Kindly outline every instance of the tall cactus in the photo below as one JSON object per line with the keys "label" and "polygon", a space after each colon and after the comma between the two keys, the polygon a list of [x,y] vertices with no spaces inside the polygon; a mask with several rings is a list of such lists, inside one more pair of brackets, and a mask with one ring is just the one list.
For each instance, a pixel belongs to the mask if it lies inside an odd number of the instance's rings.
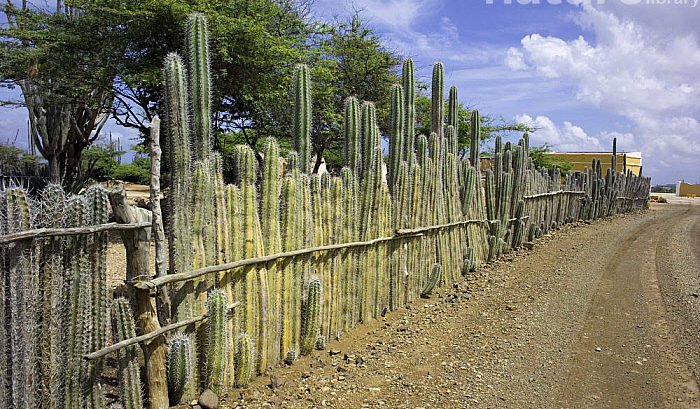
{"label": "tall cactus", "polygon": [[[188,114],[189,107],[188,96],[188,88],[184,64],[180,56],[175,53],[169,53],[165,60],[163,71],[167,131],[168,135],[168,149],[170,165],[170,192],[168,196],[171,213],[168,224],[169,268],[171,274],[187,271],[192,268],[191,207],[191,163],[189,123]],[[176,286],[173,301],[174,314],[177,320],[192,317],[194,302],[194,298],[191,282]]]}
{"label": "tall cactus", "polygon": [[362,151],[362,178],[368,172],[372,164],[376,158],[377,147],[380,147],[380,137],[376,119],[376,109],[374,103],[366,101],[362,103],[361,110],[361,129]]}
{"label": "tall cactus", "polygon": [[470,125],[470,161],[473,166],[479,171],[480,167],[480,158],[479,145],[481,133],[480,117],[478,109],[471,112]]}
{"label": "tall cactus", "polygon": [[300,351],[302,355],[307,355],[313,350],[320,327],[322,292],[322,284],[320,278],[314,277],[309,280],[306,298],[303,308],[302,319],[302,333],[300,347]]}
{"label": "tall cactus", "polygon": [[[36,260],[31,247],[21,243],[15,243],[8,250],[10,263],[7,277],[9,288],[9,295],[10,313],[9,322],[15,323],[10,329],[9,339],[11,348],[10,361],[12,378],[10,383],[13,407],[36,407],[39,403],[38,389],[33,386],[38,377],[38,345],[37,332],[38,328],[37,303],[38,284],[36,278]],[[33,228],[31,206],[26,192],[20,188],[11,188],[5,194],[5,204],[4,215],[8,233],[13,233]]]}
{"label": "tall cactus", "polygon": [[361,160],[360,119],[360,105],[358,99],[354,97],[349,97],[345,100],[344,111],[344,120],[343,124],[344,140],[344,153],[346,166],[353,170],[356,175],[361,173]]}
{"label": "tall cactus", "polygon": [[[249,258],[258,257],[264,255],[263,241],[259,216],[256,183],[256,170],[257,162],[251,148],[246,145],[238,145],[236,152],[237,169],[241,191],[243,216],[242,221],[242,226],[244,234],[243,257]],[[258,366],[264,371],[267,367],[267,336],[269,328],[267,324],[269,292],[266,268],[255,269],[251,268],[245,271],[244,301],[242,326],[254,342],[257,349]]]}
{"label": "tall cactus", "polygon": [[[88,292],[90,280],[86,238],[77,236],[68,238],[64,253],[66,258],[68,287],[69,285],[67,312],[68,338],[66,352],[66,376],[64,389],[66,409],[75,409],[84,407],[83,387],[82,383],[84,367],[83,359],[85,332],[88,327],[85,322],[88,318],[87,312],[89,303]],[[85,226],[88,221],[88,212],[85,200],[81,197],[74,196],[69,199],[68,204],[67,227]]]}
{"label": "tall cactus", "polygon": [[448,102],[447,121],[448,129],[452,126],[452,130],[448,133],[450,153],[457,155],[459,148],[458,138],[459,132],[459,118],[458,111],[459,107],[457,87],[451,86],[449,91]]}
{"label": "tall cactus", "polygon": [[207,20],[202,13],[193,13],[188,17],[187,26],[187,36],[191,78],[192,116],[196,156],[198,160],[209,159],[211,151],[211,96],[210,65]]}
{"label": "tall cactus", "polygon": [[432,107],[431,128],[431,132],[441,136],[443,135],[444,117],[444,67],[442,62],[438,61],[434,63],[432,75]]}
{"label": "tall cactus", "polygon": [[217,394],[221,394],[224,387],[224,377],[227,369],[228,345],[227,317],[228,303],[228,299],[225,293],[219,289],[215,289],[209,293],[207,301],[207,311],[208,317],[206,326],[207,330],[206,359],[206,386]]}
{"label": "tall cactus", "polygon": [[[264,249],[266,254],[274,254],[282,251],[280,224],[280,191],[281,169],[279,146],[275,138],[269,138],[265,141],[264,150],[264,155],[262,189],[262,235],[264,242]],[[279,276],[280,270],[274,265],[267,270],[268,286],[270,293],[268,301],[269,314],[265,317],[267,321],[265,325],[269,328],[269,335],[274,341],[271,345],[268,358],[271,363],[276,363],[280,357],[280,330],[279,326],[281,310],[278,297],[282,290],[282,281]]]}
{"label": "tall cactus", "polygon": [[180,401],[187,387],[192,378],[193,358],[194,353],[192,340],[186,335],[179,334],[173,337],[169,342],[169,347],[167,357],[167,378],[170,402],[175,405]]}
{"label": "tall cactus", "polygon": [[311,169],[311,154],[312,150],[311,139],[312,113],[311,87],[310,72],[309,67],[304,64],[300,64],[295,67],[294,73],[293,84],[294,105],[293,106],[293,123],[294,148],[299,154],[300,159],[299,163],[301,172],[310,173]]}
{"label": "tall cactus", "polygon": [[390,108],[390,126],[389,165],[389,185],[393,192],[394,187],[398,174],[398,170],[401,162],[406,160],[405,153],[406,150],[404,146],[405,141],[404,128],[404,100],[402,86],[398,84],[394,84],[391,89]]}
{"label": "tall cactus", "polygon": [[[122,403],[125,409],[143,409],[141,384],[137,359],[137,348],[134,344],[119,350],[119,356],[118,360],[119,368],[119,381]],[[135,337],[135,329],[132,310],[127,299],[123,298],[116,298],[114,302],[113,310],[114,322],[113,334],[115,343]]]}
{"label": "tall cactus", "polygon": [[405,152],[403,156],[406,160],[410,162],[414,156],[415,142],[415,84],[414,65],[413,60],[409,58],[404,61],[402,69],[402,86],[404,93],[404,125],[405,137],[404,144]]}

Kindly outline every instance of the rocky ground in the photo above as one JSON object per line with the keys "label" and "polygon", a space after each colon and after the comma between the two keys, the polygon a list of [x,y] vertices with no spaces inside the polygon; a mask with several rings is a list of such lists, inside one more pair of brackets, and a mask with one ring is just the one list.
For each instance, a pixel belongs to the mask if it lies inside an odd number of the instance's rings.
{"label": "rocky ground", "polygon": [[532,249],[521,251],[481,270],[428,299],[355,330],[291,366],[279,366],[244,390],[235,390],[222,400],[222,407],[355,408],[700,408],[700,297],[700,206],[656,205],[649,211],[586,224],[570,225],[536,243]]}

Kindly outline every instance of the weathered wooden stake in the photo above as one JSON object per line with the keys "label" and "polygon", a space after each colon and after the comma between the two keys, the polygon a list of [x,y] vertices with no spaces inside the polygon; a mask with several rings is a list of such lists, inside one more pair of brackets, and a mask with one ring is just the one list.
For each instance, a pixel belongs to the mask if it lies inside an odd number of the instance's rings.
{"label": "weathered wooden stake", "polygon": [[[155,409],[167,409],[169,405],[167,385],[166,350],[164,337],[160,337],[149,344],[142,345],[145,360],[146,372],[146,385],[150,408]],[[122,231],[121,236],[126,249],[127,263],[126,281],[129,283],[137,279],[142,279],[150,276],[150,261],[149,257],[151,228],[143,228],[138,230]],[[150,291],[129,286],[129,296],[136,308],[135,314],[141,330],[146,334],[161,329],[156,310],[155,302],[150,296]],[[119,223],[131,223],[152,222],[152,215],[150,211],[128,205],[123,186],[109,193],[109,197],[115,219]]]}
{"label": "weathered wooden stake", "polygon": [[[157,115],[151,120],[150,147],[151,166],[150,169],[150,199],[152,215],[152,223],[154,235],[155,253],[155,268],[157,277],[165,276],[167,272],[165,266],[165,238],[161,206],[160,172],[161,160],[160,135],[160,120]],[[159,317],[164,324],[169,324],[171,319],[171,307],[170,288],[166,286],[160,289],[159,297],[157,297],[157,305]]]}

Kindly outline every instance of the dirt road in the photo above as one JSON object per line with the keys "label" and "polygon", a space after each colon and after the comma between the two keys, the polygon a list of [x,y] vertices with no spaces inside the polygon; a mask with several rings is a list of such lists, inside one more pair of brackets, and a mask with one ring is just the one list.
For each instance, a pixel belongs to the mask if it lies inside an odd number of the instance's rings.
{"label": "dirt road", "polygon": [[225,401],[226,407],[275,407],[498,408],[700,408],[700,346],[700,206],[659,205],[644,214],[623,216],[587,225],[569,226],[537,243],[535,247],[486,268],[432,297],[413,305],[410,309],[391,314],[383,320],[360,328],[292,366],[274,369],[269,379],[260,379],[248,389],[233,394]]}

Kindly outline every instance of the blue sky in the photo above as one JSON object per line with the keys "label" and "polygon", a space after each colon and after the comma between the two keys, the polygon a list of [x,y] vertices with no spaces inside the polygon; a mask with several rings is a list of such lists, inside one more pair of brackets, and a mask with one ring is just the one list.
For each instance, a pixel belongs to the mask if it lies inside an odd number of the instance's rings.
{"label": "blue sky", "polygon": [[334,0],[317,0],[315,12],[321,18],[349,15],[354,7],[381,36],[388,46],[401,54],[415,59],[419,78],[429,81],[433,61],[440,60],[446,65],[446,84],[458,86],[461,101],[484,112],[530,123],[540,129],[531,137],[536,144],[548,143],[560,151],[609,150],[614,137],[618,137],[618,147],[626,151],[642,151],[646,173],[658,184],[683,180],[700,183],[700,24],[700,5],[693,0],[594,0],[584,5],[574,0],[492,0],[489,5],[486,0],[358,0],[352,5]]}
{"label": "blue sky", "polygon": [[[457,85],[462,102],[483,112],[529,123],[539,129],[531,138],[535,144],[547,143],[560,151],[609,150],[613,136],[617,137],[620,150],[643,152],[645,173],[652,176],[654,183],[671,183],[679,180],[700,183],[700,9],[696,0],[592,0],[588,4],[574,5],[578,0],[490,0],[451,0],[357,0],[353,3],[335,0],[316,0],[313,11],[318,18],[329,19],[352,15],[353,8],[360,9],[364,20],[378,32],[387,46],[402,55],[414,58],[420,79],[428,82],[433,61],[442,60],[446,69],[446,85]],[[25,132],[26,113],[22,110],[0,109],[0,135],[4,138]],[[130,131],[108,125],[114,136],[127,140],[135,135]],[[0,98],[7,97],[7,91],[0,91]],[[20,136],[18,145],[23,145],[24,136]]]}

